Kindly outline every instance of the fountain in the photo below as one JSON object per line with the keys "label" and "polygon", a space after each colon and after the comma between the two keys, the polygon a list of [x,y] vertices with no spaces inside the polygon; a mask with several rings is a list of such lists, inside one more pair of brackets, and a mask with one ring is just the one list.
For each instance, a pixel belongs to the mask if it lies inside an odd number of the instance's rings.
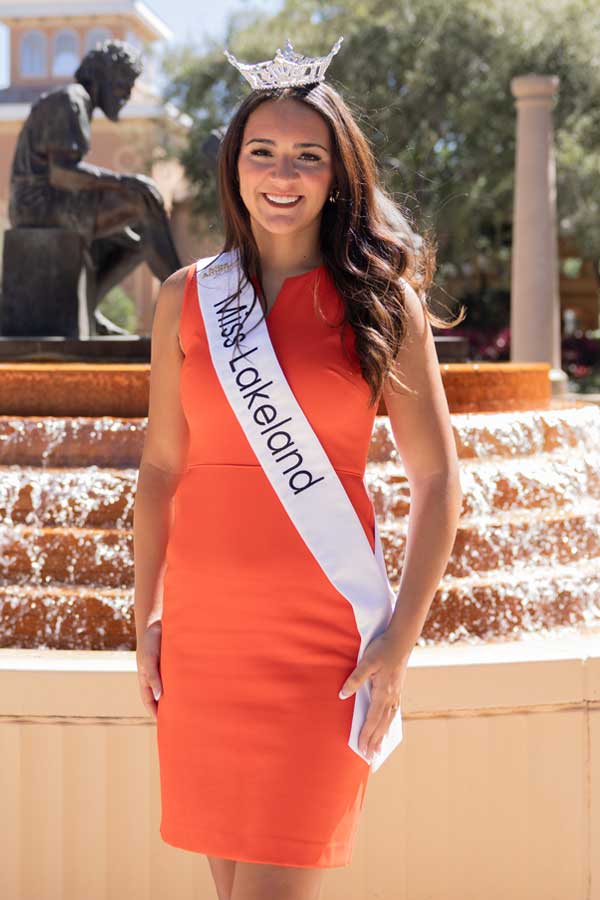
{"label": "fountain", "polygon": [[[516,639],[535,632],[541,637],[574,627],[589,630],[600,625],[600,454],[600,411],[596,405],[574,400],[550,397],[549,365],[508,363],[441,366],[459,455],[464,501],[453,551],[431,607],[419,641],[421,645],[465,640],[482,643]],[[397,563],[403,556],[410,490],[393,442],[388,420],[382,416],[375,427],[368,477],[378,513],[391,582],[400,577]]]}
{"label": "fountain", "polygon": [[[149,379],[149,364],[1,363],[0,403],[5,415],[0,417],[0,503],[3,518],[0,563],[0,643],[1,647],[94,650],[134,650],[132,513],[137,474],[146,425]],[[441,364],[461,466],[464,506],[453,552],[433,602],[419,644],[467,641],[495,641],[562,627],[592,628],[600,622],[600,478],[600,411],[594,404],[551,398],[547,364]],[[376,417],[365,481],[375,504],[391,583],[398,588],[410,500],[407,480],[382,404]]]}

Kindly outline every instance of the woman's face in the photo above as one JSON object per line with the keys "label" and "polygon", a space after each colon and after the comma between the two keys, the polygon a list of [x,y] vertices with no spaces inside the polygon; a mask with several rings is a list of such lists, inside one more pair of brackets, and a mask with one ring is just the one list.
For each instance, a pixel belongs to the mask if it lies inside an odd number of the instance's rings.
{"label": "woman's face", "polygon": [[[317,220],[332,188],[333,176],[331,139],[328,126],[319,113],[299,101],[287,99],[280,101],[265,101],[249,115],[244,131],[238,161],[238,173],[241,197],[253,221],[270,233],[289,234],[305,228]],[[294,201],[289,203],[276,202],[280,199]]]}

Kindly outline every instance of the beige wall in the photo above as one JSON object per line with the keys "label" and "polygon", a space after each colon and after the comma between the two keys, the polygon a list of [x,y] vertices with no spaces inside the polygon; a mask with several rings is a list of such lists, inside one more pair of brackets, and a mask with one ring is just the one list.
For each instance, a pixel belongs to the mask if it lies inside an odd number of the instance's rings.
{"label": "beige wall", "polygon": [[[327,871],[323,900],[600,900],[600,635],[586,637],[540,638],[510,643],[415,648],[410,660],[402,706],[404,741],[370,780],[351,867]],[[134,652],[0,650],[0,790],[3,812],[0,822],[0,874],[5,900],[165,900],[216,899],[205,855],[169,847],[159,838],[160,798],[155,725],[139,700]]]}

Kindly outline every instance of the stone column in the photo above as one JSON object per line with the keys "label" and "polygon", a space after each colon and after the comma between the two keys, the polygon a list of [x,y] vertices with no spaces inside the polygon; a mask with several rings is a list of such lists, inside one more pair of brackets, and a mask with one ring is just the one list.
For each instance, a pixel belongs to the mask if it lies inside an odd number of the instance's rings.
{"label": "stone column", "polygon": [[511,360],[517,362],[549,362],[552,367],[551,376],[554,391],[560,393],[566,389],[567,377],[561,368],[561,331],[556,210],[556,180],[551,112],[552,101],[559,84],[559,77],[528,74],[511,79],[511,90],[516,99],[517,115],[515,182],[514,197],[512,250],[511,321]]}

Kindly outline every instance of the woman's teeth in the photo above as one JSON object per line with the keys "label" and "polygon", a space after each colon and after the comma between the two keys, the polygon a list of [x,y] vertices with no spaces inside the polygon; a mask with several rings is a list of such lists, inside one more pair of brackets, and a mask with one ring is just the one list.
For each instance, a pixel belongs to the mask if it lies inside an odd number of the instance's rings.
{"label": "woman's teeth", "polygon": [[301,199],[301,195],[277,195],[265,194],[266,199],[270,202],[274,204],[281,205],[293,205],[297,203]]}

